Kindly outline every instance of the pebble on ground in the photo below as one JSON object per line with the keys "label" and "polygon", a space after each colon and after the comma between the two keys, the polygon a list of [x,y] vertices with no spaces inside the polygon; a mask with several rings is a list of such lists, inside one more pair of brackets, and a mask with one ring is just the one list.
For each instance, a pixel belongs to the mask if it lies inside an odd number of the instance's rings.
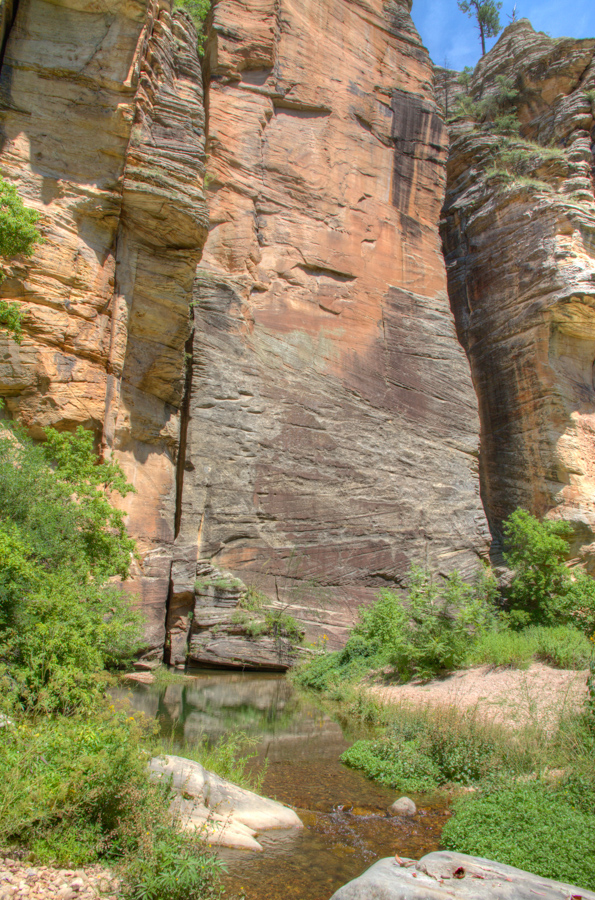
{"label": "pebble on ground", "polygon": [[59,869],[46,866],[37,866],[7,858],[0,857],[0,900],[18,900],[26,898],[30,900],[92,900],[99,898],[103,900],[117,900],[119,891],[119,882],[109,870],[99,865],[74,870],[68,869]]}

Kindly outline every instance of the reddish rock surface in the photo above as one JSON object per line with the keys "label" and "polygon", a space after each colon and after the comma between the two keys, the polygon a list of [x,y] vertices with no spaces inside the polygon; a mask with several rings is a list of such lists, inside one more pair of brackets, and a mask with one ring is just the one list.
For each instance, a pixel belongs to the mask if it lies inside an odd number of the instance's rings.
{"label": "reddish rock surface", "polygon": [[[148,647],[162,652],[167,598],[175,657],[185,649],[199,558],[265,588],[280,610],[287,605],[316,633],[340,637],[363,601],[402,580],[412,562],[473,573],[489,537],[479,497],[477,470],[478,419],[467,359],[457,340],[449,305],[437,226],[445,187],[446,134],[433,97],[431,65],[403,2],[373,0],[219,0],[211,17],[204,66],[209,95],[204,114],[202,75],[192,23],[163,0],[108,0],[99,12],[93,0],[28,1],[0,20],[7,36],[0,86],[2,93],[0,166],[39,212],[44,239],[31,260],[14,260],[0,289],[3,297],[20,302],[26,320],[23,345],[1,337],[0,393],[37,438],[45,426],[93,428],[103,452],[114,453],[138,492],[125,500],[131,529],[142,555],[130,583],[148,615]],[[202,263],[195,274],[207,232],[207,209],[203,193],[205,118],[208,122],[208,238]]]}
{"label": "reddish rock surface", "polygon": [[185,373],[185,343],[189,334],[188,311],[195,267],[206,232],[207,215],[202,190],[204,166],[204,121],[202,82],[194,29],[184,13],[171,18],[166,5],[138,0],[109,0],[99,13],[93,0],[51,3],[36,0],[20,4],[8,40],[1,73],[2,170],[30,205],[39,210],[43,240],[31,261],[14,261],[0,289],[3,298],[20,301],[25,320],[23,345],[1,336],[0,391],[12,415],[19,416],[37,438],[47,425],[70,429],[80,424],[93,429],[106,452],[114,452],[137,491],[126,500],[130,529],[139,542],[141,563],[130,587],[139,594],[148,617],[148,644],[162,648],[175,515],[176,461]]}
{"label": "reddish rock surface", "polygon": [[571,519],[576,532],[573,552],[584,557],[592,570],[595,566],[595,382],[593,377],[595,354],[595,197],[593,185],[595,130],[595,40],[553,39],[534,31],[526,19],[506,28],[497,44],[478,65],[470,88],[474,99],[483,100],[498,93],[498,76],[508,77],[520,92],[516,104],[522,136],[505,137],[468,122],[453,124],[443,228],[450,294],[461,340],[468,353],[479,401],[482,425],[481,476],[485,508],[497,535],[502,519],[520,505],[537,514]]}
{"label": "reddish rock surface", "polygon": [[412,562],[472,573],[487,536],[478,494],[476,405],[466,361],[454,334],[436,225],[443,197],[447,137],[432,96],[430,62],[404,6],[398,3],[303,0],[220,0],[215,9],[205,60],[209,78],[208,197],[211,227],[195,285],[193,371],[181,519],[179,579],[175,576],[173,600],[178,612],[191,602],[188,584],[194,558],[204,557],[273,593],[274,577],[282,597],[313,631],[341,634],[361,602],[404,576]]}

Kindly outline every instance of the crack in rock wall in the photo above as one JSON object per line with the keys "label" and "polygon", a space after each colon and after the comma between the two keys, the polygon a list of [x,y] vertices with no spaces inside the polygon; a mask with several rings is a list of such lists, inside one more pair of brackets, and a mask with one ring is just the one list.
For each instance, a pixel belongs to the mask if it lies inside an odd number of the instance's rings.
{"label": "crack in rock wall", "polygon": [[25,318],[23,345],[1,336],[0,391],[11,414],[20,418],[36,438],[47,425],[69,430],[81,425],[93,429],[104,452],[113,452],[138,492],[125,500],[130,531],[138,541],[141,559],[128,586],[138,595],[148,618],[147,645],[162,653],[174,531],[176,463],[193,276],[207,230],[207,213],[201,186],[204,169],[204,117],[202,78],[194,27],[184,13],[171,16],[168,3],[139,0],[109,0],[100,8],[91,0],[52,2],[22,0],[7,41],[0,83],[0,163],[6,176],[15,183],[26,202],[39,210],[44,240],[30,260],[13,261],[0,288],[1,297],[19,302]]}

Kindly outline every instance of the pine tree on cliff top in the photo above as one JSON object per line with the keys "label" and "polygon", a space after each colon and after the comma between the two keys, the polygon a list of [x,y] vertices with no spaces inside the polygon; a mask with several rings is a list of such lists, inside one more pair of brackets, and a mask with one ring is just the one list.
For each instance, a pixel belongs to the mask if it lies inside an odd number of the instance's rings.
{"label": "pine tree on cliff top", "polygon": [[458,0],[458,6],[461,11],[476,19],[482,47],[482,57],[486,52],[485,38],[494,37],[501,31],[499,12],[503,3],[496,0]]}

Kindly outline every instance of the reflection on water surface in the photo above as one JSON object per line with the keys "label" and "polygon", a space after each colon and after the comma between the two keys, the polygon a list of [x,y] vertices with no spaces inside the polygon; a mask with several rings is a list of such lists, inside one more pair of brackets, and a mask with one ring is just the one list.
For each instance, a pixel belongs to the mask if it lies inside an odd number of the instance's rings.
{"label": "reflection on water surface", "polygon": [[158,717],[163,733],[174,737],[174,745],[184,740],[193,743],[204,737],[215,740],[231,730],[239,729],[258,740],[256,765],[269,760],[262,792],[296,808],[306,827],[300,832],[270,832],[259,836],[264,853],[221,850],[229,869],[225,880],[231,894],[244,895],[247,900],[327,900],[338,887],[359,874],[380,857],[394,855],[417,857],[438,848],[440,832],[448,814],[445,809],[426,805],[417,797],[421,810],[414,819],[387,818],[386,810],[397,794],[372,782],[340,763],[339,756],[361,733],[345,734],[329,710],[295,692],[283,675],[198,670],[187,677],[184,683],[161,687],[139,685],[132,688],[132,705],[150,717]]}

